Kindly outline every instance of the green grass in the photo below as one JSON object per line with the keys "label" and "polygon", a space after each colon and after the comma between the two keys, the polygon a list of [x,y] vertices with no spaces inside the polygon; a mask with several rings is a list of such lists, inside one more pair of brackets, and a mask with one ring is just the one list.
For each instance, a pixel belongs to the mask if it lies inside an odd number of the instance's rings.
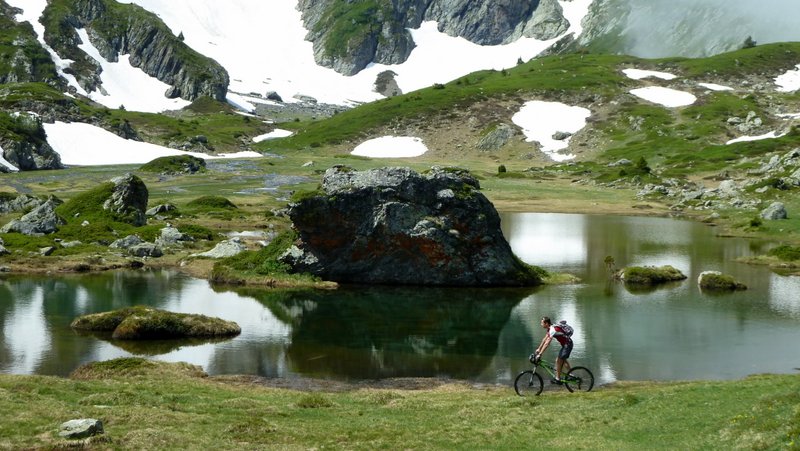
{"label": "green grass", "polygon": [[588,393],[571,394],[562,390],[548,391],[536,398],[519,398],[510,386],[475,389],[460,383],[419,390],[357,388],[346,392],[301,392],[238,382],[237,378],[203,378],[197,367],[132,359],[122,359],[92,364],[77,371],[75,379],[34,376],[0,375],[0,448],[52,448],[66,443],[56,435],[59,423],[74,418],[97,418],[104,422],[105,434],[93,447],[120,449],[251,449],[256,448],[305,449],[518,449],[521,444],[530,449],[560,449],[568,438],[570,448],[628,450],[659,449],[797,449],[800,444],[800,378],[795,375],[762,375],[734,381],[663,383],[626,383],[598,388]]}
{"label": "green grass", "polygon": [[768,255],[775,257],[783,261],[795,261],[800,260],[800,247],[786,245],[782,245],[768,251]]}

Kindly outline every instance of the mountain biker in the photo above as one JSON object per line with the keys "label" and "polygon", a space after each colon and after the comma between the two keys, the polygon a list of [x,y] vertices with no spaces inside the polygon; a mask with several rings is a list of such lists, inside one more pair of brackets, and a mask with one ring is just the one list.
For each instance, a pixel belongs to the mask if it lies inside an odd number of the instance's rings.
{"label": "mountain biker", "polygon": [[541,327],[548,331],[535,352],[535,356],[536,360],[540,359],[542,354],[548,347],[554,337],[561,345],[556,363],[556,378],[551,380],[552,383],[561,384],[562,367],[566,366],[566,371],[569,372],[570,366],[567,360],[569,357],[573,348],[573,340],[567,335],[566,335],[560,325],[553,325],[551,319],[546,316],[542,316],[540,323]]}

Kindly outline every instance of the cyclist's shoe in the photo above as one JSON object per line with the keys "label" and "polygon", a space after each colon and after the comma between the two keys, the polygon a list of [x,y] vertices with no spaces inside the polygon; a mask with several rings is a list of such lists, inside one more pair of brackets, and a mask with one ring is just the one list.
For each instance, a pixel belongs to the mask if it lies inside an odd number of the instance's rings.
{"label": "cyclist's shoe", "polygon": [[562,381],[558,379],[552,378],[550,381],[552,384],[561,385],[564,383]]}

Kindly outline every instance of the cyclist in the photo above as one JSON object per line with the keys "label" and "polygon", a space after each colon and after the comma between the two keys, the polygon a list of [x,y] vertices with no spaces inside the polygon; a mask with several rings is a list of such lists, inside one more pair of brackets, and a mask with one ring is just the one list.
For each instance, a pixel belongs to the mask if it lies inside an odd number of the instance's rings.
{"label": "cyclist", "polygon": [[556,379],[552,379],[551,382],[557,384],[561,384],[562,367],[566,367],[567,374],[571,368],[567,360],[569,357],[573,348],[573,342],[571,338],[565,334],[560,325],[553,325],[551,319],[546,316],[542,316],[540,323],[541,327],[548,331],[535,352],[535,359],[539,359],[554,338],[562,345],[556,361]]}

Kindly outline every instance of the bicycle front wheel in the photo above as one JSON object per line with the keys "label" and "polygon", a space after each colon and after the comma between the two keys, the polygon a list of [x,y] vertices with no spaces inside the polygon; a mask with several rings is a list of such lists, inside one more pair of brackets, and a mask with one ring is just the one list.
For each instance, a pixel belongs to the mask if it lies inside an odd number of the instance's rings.
{"label": "bicycle front wheel", "polygon": [[519,374],[516,378],[514,385],[516,393],[520,396],[538,396],[542,391],[544,386],[542,377],[531,370],[527,370]]}
{"label": "bicycle front wheel", "polygon": [[571,369],[565,378],[562,379],[565,386],[570,392],[581,391],[590,391],[594,385],[594,377],[590,370],[584,367],[577,366]]}

